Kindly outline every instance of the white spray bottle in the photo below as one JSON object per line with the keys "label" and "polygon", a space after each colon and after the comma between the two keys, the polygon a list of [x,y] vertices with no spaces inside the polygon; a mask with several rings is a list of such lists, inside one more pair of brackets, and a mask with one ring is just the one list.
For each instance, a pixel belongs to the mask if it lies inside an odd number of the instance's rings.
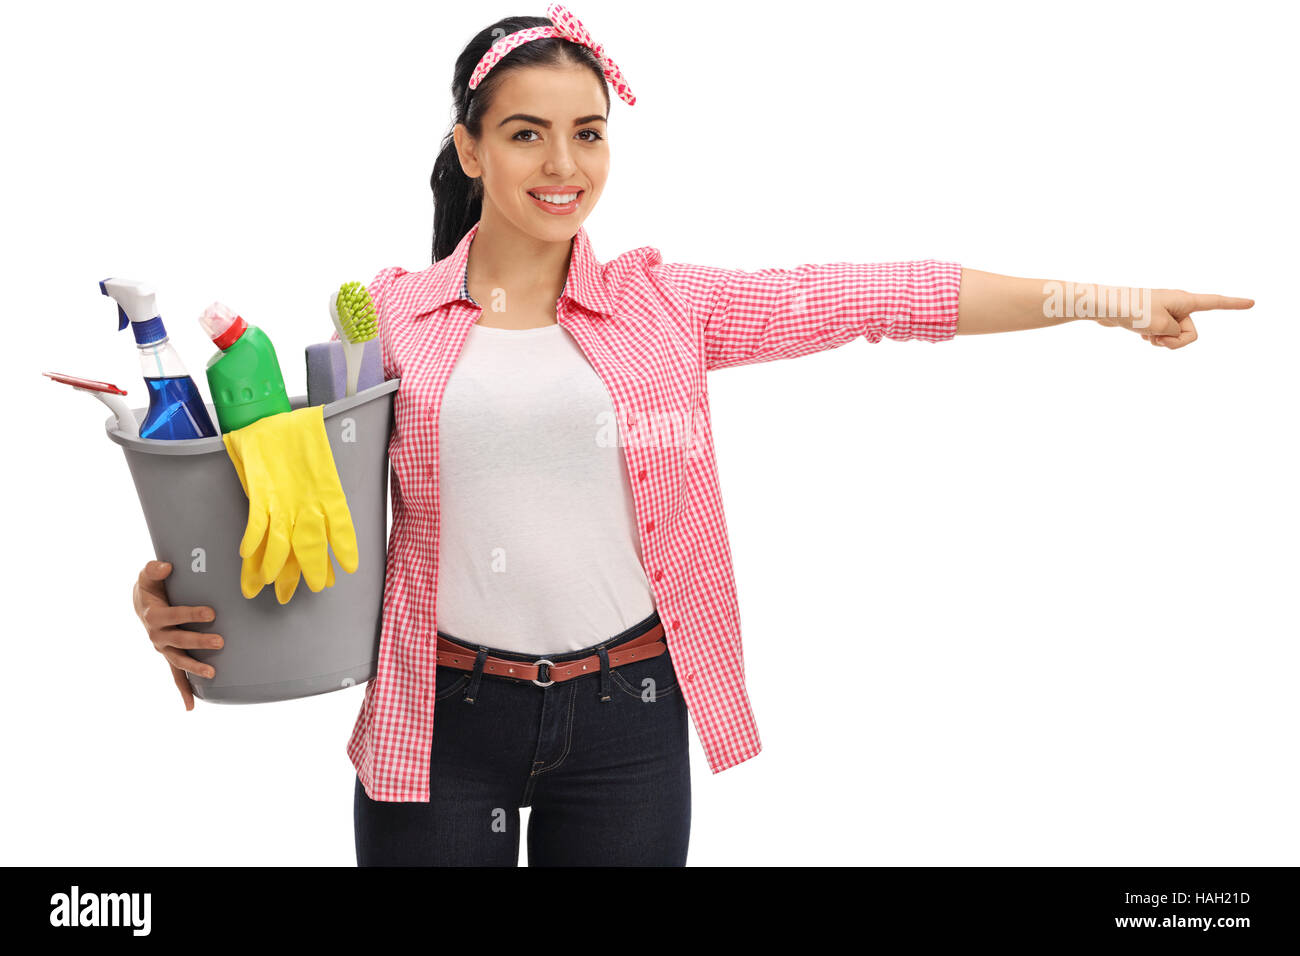
{"label": "white spray bottle", "polygon": [[139,436],[144,439],[181,440],[213,437],[218,434],[195,383],[188,374],[179,355],[171,344],[155,304],[155,292],[151,284],[122,278],[108,278],[99,283],[101,292],[117,302],[120,320],[119,331],[131,325],[139,351],[141,365],[150,400],[148,413],[140,426]]}

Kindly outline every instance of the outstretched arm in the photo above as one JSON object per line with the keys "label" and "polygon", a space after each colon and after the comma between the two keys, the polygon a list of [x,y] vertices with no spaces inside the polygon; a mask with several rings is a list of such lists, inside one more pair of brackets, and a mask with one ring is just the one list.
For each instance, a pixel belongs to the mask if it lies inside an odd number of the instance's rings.
{"label": "outstretched arm", "polygon": [[683,263],[663,263],[655,249],[649,274],[689,314],[702,341],[706,367],[710,370],[802,356],[837,347],[862,337],[873,343],[885,339],[939,342],[951,339],[957,331],[960,264],[935,259],[870,263],[841,262],[749,271]]}

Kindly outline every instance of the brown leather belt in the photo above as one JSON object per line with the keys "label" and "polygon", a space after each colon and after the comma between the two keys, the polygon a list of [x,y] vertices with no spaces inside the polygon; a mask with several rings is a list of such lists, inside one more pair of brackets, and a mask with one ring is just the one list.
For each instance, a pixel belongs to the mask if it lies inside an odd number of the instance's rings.
{"label": "brown leather belt", "polygon": [[[542,687],[601,671],[600,655],[594,654],[587,657],[557,664],[544,658],[533,663],[529,663],[488,656],[484,659],[483,673],[512,679],[529,680]],[[667,646],[663,639],[663,626],[660,622],[643,634],[607,651],[610,668],[656,657],[666,652]],[[478,651],[439,635],[437,643],[436,660],[439,665],[473,672]]]}

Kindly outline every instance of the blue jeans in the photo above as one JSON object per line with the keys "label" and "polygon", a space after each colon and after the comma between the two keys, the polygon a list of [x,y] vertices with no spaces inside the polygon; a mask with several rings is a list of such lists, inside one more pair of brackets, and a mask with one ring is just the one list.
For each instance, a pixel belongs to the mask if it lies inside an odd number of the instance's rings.
{"label": "blue jeans", "polygon": [[[517,866],[520,841],[520,807],[530,807],[527,841],[530,866],[685,866],[690,822],[688,714],[668,652],[657,657],[614,667],[601,666],[592,674],[542,687],[534,683],[438,666],[428,802],[374,802],[356,780],[354,802],[355,843],[358,866]],[[660,621],[657,612],[620,634],[590,649],[548,656],[555,664],[596,654],[641,635]],[[488,648],[493,656],[530,663],[537,658]]]}

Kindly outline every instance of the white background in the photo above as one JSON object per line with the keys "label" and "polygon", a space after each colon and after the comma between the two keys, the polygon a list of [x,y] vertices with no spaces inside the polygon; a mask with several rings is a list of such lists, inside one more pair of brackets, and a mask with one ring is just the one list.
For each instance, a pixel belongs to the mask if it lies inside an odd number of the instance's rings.
{"label": "white background", "polygon": [[[743,267],[938,257],[1006,275],[1174,288],[1255,298],[1253,311],[1198,314],[1199,342],[1173,353],[1092,323],[935,343],[859,342],[801,359],[711,373],[714,425],[738,583],[749,686],[765,749],[756,759],[714,777],[695,738],[691,864],[1293,864],[1298,863],[1294,305],[1296,233],[1294,22],[1278,22],[1279,4],[623,3],[582,0],[571,7],[622,67],[639,102],[611,106],[612,179],[587,226],[602,260],[651,244],[669,260]],[[324,293],[393,264],[416,270],[429,264],[432,158],[449,124],[452,63],[470,36],[520,4],[28,3],[11,12],[5,58],[4,236],[11,380],[5,478],[5,712],[0,847],[9,864],[353,864],[353,769],[344,752],[363,689],[253,708],[199,704],[189,714],[130,606],[130,587],[152,550],[123,454],[103,436],[103,406],[37,375],[52,368],[142,389],[132,341],[96,284],[110,274],[153,279],[168,329],[199,384],[210,348],[195,319],[213,298],[236,307],[290,356],[330,335]],[[284,361],[290,393],[306,391],[301,361]]]}

